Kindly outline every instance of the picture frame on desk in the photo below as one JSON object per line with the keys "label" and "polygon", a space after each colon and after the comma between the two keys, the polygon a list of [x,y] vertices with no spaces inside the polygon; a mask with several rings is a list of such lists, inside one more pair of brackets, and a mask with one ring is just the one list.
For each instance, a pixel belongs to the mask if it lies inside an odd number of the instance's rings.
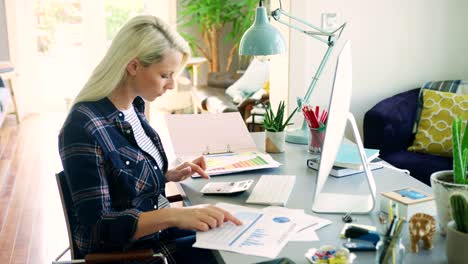
{"label": "picture frame on desk", "polygon": [[417,213],[423,213],[434,216],[436,215],[434,199],[432,195],[428,193],[412,187],[407,187],[388,192],[381,193],[380,202],[380,211],[390,214],[396,214],[400,217],[408,220],[411,216]]}
{"label": "picture frame on desk", "polygon": [[410,205],[428,201],[433,200],[433,196],[432,195],[411,187],[407,187],[409,188],[404,188],[396,190],[389,192],[383,192],[382,195],[385,196],[390,199],[394,200],[398,202],[406,205]]}

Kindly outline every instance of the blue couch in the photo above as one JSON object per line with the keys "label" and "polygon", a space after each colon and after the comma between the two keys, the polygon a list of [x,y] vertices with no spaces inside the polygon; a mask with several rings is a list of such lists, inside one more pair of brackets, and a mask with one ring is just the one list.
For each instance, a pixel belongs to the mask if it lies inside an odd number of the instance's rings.
{"label": "blue couch", "polygon": [[419,92],[419,88],[404,92],[383,100],[366,112],[364,119],[364,147],[380,149],[380,157],[389,163],[399,168],[409,170],[412,176],[425,184],[430,185],[430,175],[436,171],[452,169],[452,159],[445,157],[408,151],[407,148],[412,144],[414,137],[412,130],[415,119]]}

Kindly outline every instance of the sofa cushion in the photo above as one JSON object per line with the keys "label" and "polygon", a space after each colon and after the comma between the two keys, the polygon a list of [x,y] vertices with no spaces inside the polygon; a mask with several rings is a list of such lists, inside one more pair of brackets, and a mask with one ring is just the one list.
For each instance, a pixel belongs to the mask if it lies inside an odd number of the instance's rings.
{"label": "sofa cushion", "polygon": [[262,61],[254,58],[246,70],[242,77],[226,89],[226,93],[231,97],[234,103],[240,103],[246,98],[250,97],[254,93],[263,88],[263,87],[269,78],[269,61]]}
{"label": "sofa cushion", "polygon": [[411,171],[411,176],[428,185],[430,185],[430,175],[434,172],[444,170],[452,170],[452,160],[451,158],[433,155],[414,152],[410,152],[405,150],[395,152],[382,154],[380,156],[382,159],[399,168],[404,169]]}
{"label": "sofa cushion", "polygon": [[407,150],[450,157],[452,156],[452,138],[451,125],[454,118],[460,116],[464,121],[468,120],[468,95],[458,95],[453,93],[436,91],[423,89],[423,106],[417,131],[413,145],[408,148]]}
{"label": "sofa cushion", "polygon": [[443,81],[428,81],[423,84],[420,90],[418,97],[418,102],[416,112],[416,118],[413,125],[413,133],[416,133],[419,123],[421,113],[423,105],[423,91],[427,89],[430,90],[434,90],[446,92],[455,93],[459,92],[459,87],[461,83],[461,80],[447,80]]}

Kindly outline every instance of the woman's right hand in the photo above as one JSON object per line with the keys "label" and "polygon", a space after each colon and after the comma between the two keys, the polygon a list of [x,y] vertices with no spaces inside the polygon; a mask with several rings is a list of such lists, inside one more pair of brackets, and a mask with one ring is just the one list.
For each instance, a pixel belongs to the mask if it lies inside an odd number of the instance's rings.
{"label": "woman's right hand", "polygon": [[225,210],[215,206],[211,205],[201,206],[192,207],[178,208],[177,213],[175,216],[175,226],[183,229],[187,229],[201,231],[207,231],[214,228],[219,227],[225,222],[229,221],[237,225],[242,225],[241,221]]}

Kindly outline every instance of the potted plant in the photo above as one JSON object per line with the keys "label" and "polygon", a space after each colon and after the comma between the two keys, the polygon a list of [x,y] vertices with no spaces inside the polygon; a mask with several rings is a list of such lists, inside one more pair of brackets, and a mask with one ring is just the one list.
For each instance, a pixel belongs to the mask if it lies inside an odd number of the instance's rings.
{"label": "potted plant", "polygon": [[467,198],[463,194],[459,193],[455,193],[450,196],[450,202],[452,210],[452,214],[454,221],[449,222],[447,228],[447,236],[446,251],[448,263],[465,263],[468,258],[468,251],[466,250],[468,243],[468,205]]}
{"label": "potted plant", "polygon": [[[201,35],[202,41],[198,40],[193,34],[181,33],[189,43],[195,54],[200,54],[209,61],[209,72],[220,72],[220,57],[227,57],[225,72],[229,72],[241,38],[243,34],[251,25],[254,17],[255,7],[259,2],[255,0],[238,0],[234,1],[216,0],[182,0],[180,6],[181,26],[185,29],[196,26]],[[230,31],[226,33],[225,41],[231,41],[232,45],[227,56],[220,55],[220,45],[219,41],[227,25],[230,25]]]}
{"label": "potted plant", "polygon": [[442,235],[446,235],[447,224],[452,218],[450,207],[449,198],[452,193],[457,192],[463,193],[463,194],[468,196],[468,177],[467,173],[468,157],[468,125],[465,125],[464,133],[462,135],[462,126],[463,122],[461,118],[455,118],[452,123],[453,162],[453,170],[449,170],[436,172],[431,175],[431,184],[433,189],[437,210],[439,227]]}
{"label": "potted plant", "polygon": [[286,127],[294,123],[288,123],[292,117],[297,110],[297,106],[287,118],[285,122],[283,122],[285,111],[285,102],[280,100],[276,113],[274,113],[271,107],[271,103],[265,106],[266,110],[264,117],[263,125],[265,129],[265,148],[266,152],[275,153],[279,153],[284,151],[285,139],[285,131],[284,131]]}

